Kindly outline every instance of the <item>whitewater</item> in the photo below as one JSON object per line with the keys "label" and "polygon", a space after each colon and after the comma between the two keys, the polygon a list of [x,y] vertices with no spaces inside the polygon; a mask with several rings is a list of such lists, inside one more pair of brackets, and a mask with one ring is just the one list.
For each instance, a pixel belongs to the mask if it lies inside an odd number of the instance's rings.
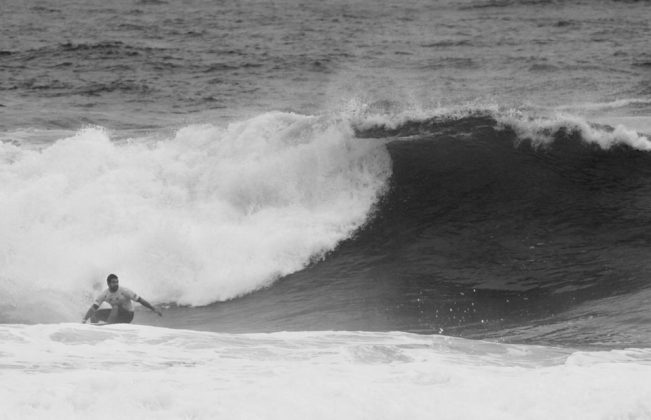
{"label": "whitewater", "polygon": [[509,419],[532,418],[647,418],[651,413],[651,391],[647,385],[651,370],[651,352],[639,349],[596,352],[521,345],[507,345],[440,336],[426,336],[403,333],[317,332],[232,335],[136,326],[98,326],[62,325],[2,326],[3,351],[1,396],[4,408],[3,419],[44,418],[113,418],[117,411],[125,418],[189,419],[194,418],[379,418],[447,419],[470,418]]}
{"label": "whitewater", "polygon": [[[32,322],[51,320],[61,298],[84,304],[84,295],[103,288],[103,274],[113,269],[145,296],[151,296],[154,301],[196,306],[236,297],[269,284],[276,278],[298,270],[330,249],[360,226],[383,188],[390,173],[390,161],[380,145],[367,141],[353,141],[352,130],[336,122],[322,128],[323,122],[314,117],[273,112],[223,129],[215,126],[191,126],[180,130],[168,141],[125,139],[113,143],[107,130],[91,127],[39,150],[3,143],[1,182],[9,187],[2,190],[2,263],[3,291]],[[56,314],[63,320],[76,320],[78,309],[67,306],[76,312]],[[88,278],[99,279],[90,285]],[[52,278],[62,279],[51,285]]]}

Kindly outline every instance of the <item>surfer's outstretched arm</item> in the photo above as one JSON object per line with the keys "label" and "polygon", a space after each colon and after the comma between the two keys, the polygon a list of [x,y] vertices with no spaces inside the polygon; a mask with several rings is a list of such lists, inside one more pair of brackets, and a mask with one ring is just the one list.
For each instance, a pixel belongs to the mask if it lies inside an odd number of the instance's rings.
{"label": "surfer's outstretched arm", "polygon": [[86,323],[87,320],[94,315],[95,311],[98,309],[99,305],[98,306],[95,302],[88,310],[82,321],[82,323]]}
{"label": "surfer's outstretched arm", "polygon": [[154,307],[151,304],[141,297],[138,297],[137,302],[138,302],[147,308],[151,310],[160,316],[162,316],[162,313]]}

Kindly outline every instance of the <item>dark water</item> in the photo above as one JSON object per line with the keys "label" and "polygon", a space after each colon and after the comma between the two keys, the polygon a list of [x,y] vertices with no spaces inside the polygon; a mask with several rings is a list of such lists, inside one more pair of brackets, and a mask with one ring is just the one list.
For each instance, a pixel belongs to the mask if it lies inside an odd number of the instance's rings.
{"label": "dark water", "polygon": [[[0,4],[0,140],[19,148],[50,145],[84,127],[99,125],[112,132],[112,139],[162,137],[189,125],[207,123],[222,127],[275,109],[350,121],[356,137],[385,144],[393,166],[388,188],[361,230],[305,269],[281,278],[268,287],[236,299],[200,307],[171,306],[162,321],[139,312],[139,322],[220,331],[258,331],[330,329],[397,330],[566,345],[651,346],[648,215],[651,208],[651,159],[648,146],[651,129],[651,5],[644,1],[300,1],[79,1],[49,2],[9,0]],[[0,270],[0,280],[14,287],[15,272]],[[0,292],[0,308],[16,304]],[[0,256],[6,268],[14,254]],[[8,207],[5,219],[18,210]],[[11,153],[5,163],[10,173]],[[547,138],[542,146],[536,136]]]}

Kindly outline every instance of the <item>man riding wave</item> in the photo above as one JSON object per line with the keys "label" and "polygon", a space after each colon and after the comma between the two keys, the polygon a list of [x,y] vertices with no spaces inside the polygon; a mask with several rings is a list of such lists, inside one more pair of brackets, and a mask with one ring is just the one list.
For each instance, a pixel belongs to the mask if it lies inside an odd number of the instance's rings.
{"label": "man riding wave", "polygon": [[[88,310],[82,321],[83,324],[90,318],[92,323],[96,323],[102,321],[110,324],[115,323],[130,323],[134,317],[134,309],[131,301],[136,301],[154,312],[159,316],[163,316],[161,312],[155,308],[147,301],[129,289],[124,287],[120,287],[118,276],[114,274],[108,274],[107,281],[108,288],[98,296],[92,305]],[[111,309],[107,309],[97,310],[104,301],[111,305]]]}

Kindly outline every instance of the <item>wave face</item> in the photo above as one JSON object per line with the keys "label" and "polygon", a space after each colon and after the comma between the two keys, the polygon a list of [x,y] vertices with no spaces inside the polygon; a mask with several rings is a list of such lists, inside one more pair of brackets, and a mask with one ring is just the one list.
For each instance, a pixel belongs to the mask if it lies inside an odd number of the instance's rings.
{"label": "wave face", "polygon": [[[627,299],[649,289],[647,249],[651,238],[644,227],[650,223],[651,162],[648,137],[624,129],[599,127],[573,119],[531,119],[502,114],[433,119],[417,122],[409,121],[394,128],[368,128],[359,132],[360,137],[398,136],[388,146],[394,165],[391,187],[375,219],[357,239],[339,248],[333,267],[370,260],[368,281],[385,284],[391,295],[398,293],[404,298],[392,302],[395,312],[402,314],[411,328],[419,326],[428,331],[444,328],[485,331],[524,325],[543,319],[556,323],[555,317],[590,301],[618,296]],[[601,334],[591,331],[592,342]],[[606,323],[604,330],[613,333]]]}

